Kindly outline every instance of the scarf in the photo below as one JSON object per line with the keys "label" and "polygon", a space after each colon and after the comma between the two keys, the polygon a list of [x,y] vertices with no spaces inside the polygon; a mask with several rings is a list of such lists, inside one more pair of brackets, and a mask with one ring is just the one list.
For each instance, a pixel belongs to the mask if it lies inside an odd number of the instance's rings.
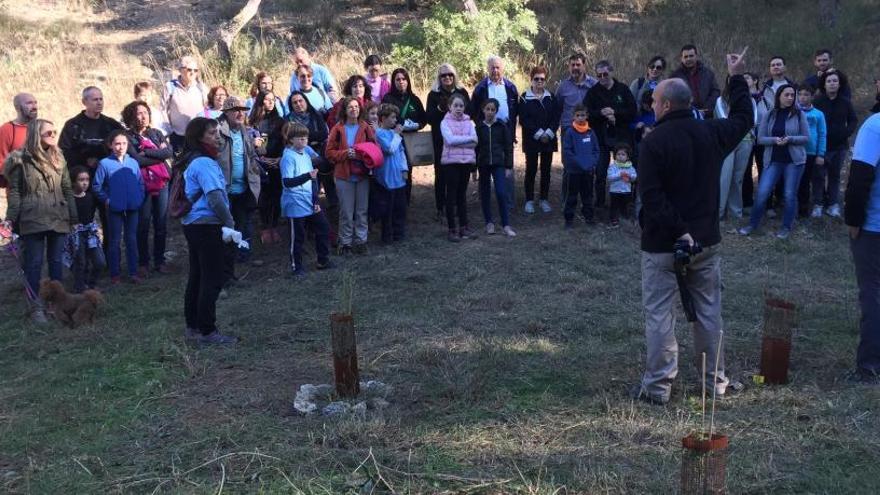
{"label": "scarf", "polygon": [[582,124],[577,123],[579,122],[573,121],[572,124],[572,128],[573,128],[579,133],[587,133],[590,129],[589,122],[585,122]]}

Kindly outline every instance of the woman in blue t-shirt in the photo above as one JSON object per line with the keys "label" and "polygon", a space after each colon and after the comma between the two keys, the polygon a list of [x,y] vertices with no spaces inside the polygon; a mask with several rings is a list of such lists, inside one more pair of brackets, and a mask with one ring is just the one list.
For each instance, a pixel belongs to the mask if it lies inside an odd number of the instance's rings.
{"label": "woman in blue t-shirt", "polygon": [[226,278],[224,269],[227,246],[223,242],[223,226],[233,229],[234,221],[230,211],[224,174],[217,161],[219,141],[218,123],[212,119],[196,117],[187,126],[185,136],[185,152],[178,162],[177,167],[186,168],[183,174],[186,198],[193,204],[191,210],[182,220],[184,234],[187,241],[189,256],[189,270],[184,302],[184,310],[186,322],[186,339],[205,344],[232,344],[239,340],[235,337],[221,334],[216,325],[216,302]]}

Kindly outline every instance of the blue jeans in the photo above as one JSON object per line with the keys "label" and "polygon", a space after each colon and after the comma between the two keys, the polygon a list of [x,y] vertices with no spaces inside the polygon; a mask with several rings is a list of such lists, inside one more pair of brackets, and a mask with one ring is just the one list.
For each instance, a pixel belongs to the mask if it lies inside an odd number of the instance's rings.
{"label": "blue jeans", "polygon": [[121,251],[120,244],[124,236],[126,251],[126,259],[129,276],[133,276],[137,273],[138,253],[137,242],[138,210],[128,210],[124,211],[110,211],[108,215],[109,238],[108,245],[108,261],[111,278],[120,276]]}
{"label": "blue jeans", "polygon": [[507,190],[508,185],[504,167],[479,167],[479,191],[482,210],[486,224],[493,223],[491,200],[491,184],[494,182],[500,217],[502,226],[509,226],[509,196]]}
{"label": "blue jeans", "polygon": [[766,165],[760,178],[756,199],[751,213],[750,224],[753,229],[757,229],[766,210],[767,202],[779,178],[783,176],[784,184],[784,199],[783,228],[790,230],[797,213],[797,196],[800,180],[804,170],[804,163],[795,164],[787,163],[772,162]]}
{"label": "blue jeans", "polygon": [[53,280],[61,281],[63,273],[62,256],[66,234],[49,231],[22,235],[23,255],[22,266],[27,282],[36,297],[39,292],[39,285],[42,272],[44,249],[48,260],[49,277]]}
{"label": "blue jeans", "polygon": [[151,222],[153,227],[153,265],[157,268],[165,263],[164,253],[166,246],[167,229],[166,228],[169,189],[167,185],[156,196],[146,195],[138,216],[137,235],[137,243],[140,266],[148,267],[150,262],[149,239],[149,233]]}

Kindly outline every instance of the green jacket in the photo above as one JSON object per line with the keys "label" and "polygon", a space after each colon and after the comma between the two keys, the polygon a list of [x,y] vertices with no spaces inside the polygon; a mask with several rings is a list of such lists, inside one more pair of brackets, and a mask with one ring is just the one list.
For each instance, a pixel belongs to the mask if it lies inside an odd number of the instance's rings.
{"label": "green jacket", "polygon": [[13,221],[20,235],[49,231],[60,233],[70,233],[70,226],[77,221],[76,205],[72,193],[71,180],[65,163],[61,157],[62,165],[59,171],[50,166],[39,166],[30,154],[23,150],[12,152],[7,158],[4,168],[4,174],[9,183],[7,219]]}

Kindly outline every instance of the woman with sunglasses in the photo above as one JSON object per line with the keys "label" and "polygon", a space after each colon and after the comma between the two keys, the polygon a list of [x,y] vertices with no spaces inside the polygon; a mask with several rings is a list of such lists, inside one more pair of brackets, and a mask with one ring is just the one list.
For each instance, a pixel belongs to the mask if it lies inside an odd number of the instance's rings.
{"label": "woman with sunglasses", "polygon": [[65,236],[70,232],[70,226],[78,221],[69,174],[61,151],[58,146],[58,134],[52,122],[42,119],[34,119],[28,125],[24,148],[7,156],[4,173],[8,181],[8,199],[7,224],[22,237],[23,253],[22,266],[28,286],[27,294],[32,306],[31,318],[36,323],[47,323],[46,316],[38,295],[44,252],[48,258],[49,278],[60,281],[62,277],[62,255]]}
{"label": "woman with sunglasses", "polygon": [[665,58],[659,55],[652,57],[647,65],[646,75],[633,80],[630,85],[630,90],[634,97],[636,102],[641,102],[645,92],[650,91],[654,92],[658,83],[664,79],[664,74],[667,64]]}
{"label": "woman with sunglasses", "polygon": [[546,87],[547,67],[539,66],[530,70],[531,87],[520,96],[519,107],[519,118],[522,129],[523,150],[526,158],[526,172],[524,182],[525,198],[526,196],[525,213],[535,213],[534,192],[535,181],[540,162],[541,179],[540,184],[540,206],[543,212],[550,212],[549,193],[552,159],[553,154],[557,149],[559,120],[560,116],[556,98]]}
{"label": "woman with sunglasses", "polygon": [[441,131],[441,124],[449,110],[448,102],[452,95],[459,94],[464,98],[466,108],[471,102],[467,91],[459,82],[456,70],[451,64],[445,63],[438,67],[437,78],[434,82],[427,98],[426,110],[428,123],[431,127],[434,154],[435,190],[435,204],[437,211],[437,218],[439,222],[445,219],[445,184],[441,176],[440,159],[443,148],[443,139]]}
{"label": "woman with sunglasses", "polygon": [[298,80],[300,91],[308,100],[311,106],[326,118],[327,113],[333,108],[334,104],[330,96],[319,86],[313,85],[313,68],[304,65],[298,67],[295,72],[295,76]]}

